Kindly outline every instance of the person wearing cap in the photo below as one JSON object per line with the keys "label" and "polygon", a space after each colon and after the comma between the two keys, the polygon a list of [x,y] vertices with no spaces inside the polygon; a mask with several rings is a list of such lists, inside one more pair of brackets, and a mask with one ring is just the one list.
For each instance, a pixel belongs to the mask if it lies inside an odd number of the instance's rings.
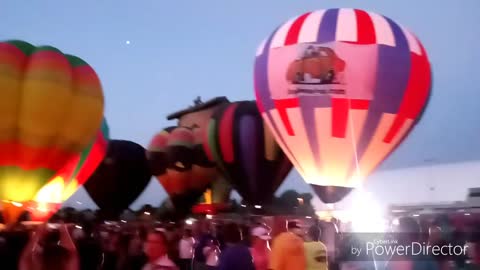
{"label": "person wearing cap", "polygon": [[319,226],[313,225],[308,231],[307,237],[307,241],[304,243],[307,262],[307,266],[306,270],[328,270],[327,253],[327,247],[320,241],[321,233]]}
{"label": "person wearing cap", "polygon": [[298,221],[291,221],[287,223],[287,231],[280,234],[274,239],[271,252],[269,266],[270,270],[306,270],[306,261],[303,237],[303,230]]}
{"label": "person wearing cap", "polygon": [[269,243],[268,242],[271,238],[269,230],[263,226],[256,226],[251,231],[251,242],[252,244],[250,250],[253,258],[253,262],[256,270],[268,270],[270,251]]}

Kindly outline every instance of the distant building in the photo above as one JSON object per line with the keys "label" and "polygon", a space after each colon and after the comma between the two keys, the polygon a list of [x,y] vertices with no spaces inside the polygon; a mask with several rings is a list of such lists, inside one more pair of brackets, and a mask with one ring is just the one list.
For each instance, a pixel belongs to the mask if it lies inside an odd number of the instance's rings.
{"label": "distant building", "polygon": [[480,187],[475,188],[469,188],[467,198],[463,201],[457,201],[446,203],[436,203],[414,204],[392,204],[389,208],[389,212],[394,213],[402,213],[409,212],[407,213],[429,214],[444,213],[455,212],[476,213],[480,213]]}
{"label": "distant building", "polygon": [[[396,216],[406,215],[423,216],[444,213],[476,216],[480,217],[480,190],[479,186],[480,166],[480,161],[466,161],[455,163],[449,163],[390,169],[380,169],[367,178],[364,184],[364,190],[369,193],[371,198],[385,214]],[[333,208],[337,211],[347,210],[359,203],[355,197],[360,193],[355,190]],[[317,200],[315,207],[319,215],[329,211],[329,206]]]}

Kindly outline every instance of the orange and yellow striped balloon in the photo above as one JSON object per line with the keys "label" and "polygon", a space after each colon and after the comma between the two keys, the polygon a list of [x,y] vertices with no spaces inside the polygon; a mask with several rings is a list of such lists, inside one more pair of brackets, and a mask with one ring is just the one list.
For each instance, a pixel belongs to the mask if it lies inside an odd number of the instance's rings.
{"label": "orange and yellow striped balloon", "polygon": [[90,144],[95,137],[102,123],[104,108],[103,92],[99,78],[92,67],[78,57],[66,54],[53,47],[47,46],[36,47],[23,41],[0,42],[0,199],[12,202],[22,202],[31,200],[44,184],[54,176],[68,161],[76,156]]}

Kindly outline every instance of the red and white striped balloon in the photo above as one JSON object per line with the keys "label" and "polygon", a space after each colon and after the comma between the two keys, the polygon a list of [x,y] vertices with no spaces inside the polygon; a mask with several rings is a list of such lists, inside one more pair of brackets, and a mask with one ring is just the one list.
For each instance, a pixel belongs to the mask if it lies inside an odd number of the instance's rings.
{"label": "red and white striped balloon", "polygon": [[335,202],[340,200],[353,188],[358,186],[403,140],[419,119],[430,96],[431,78],[430,64],[424,47],[414,34],[387,17],[363,10],[342,8],[315,11],[293,18],[282,25],[263,41],[257,50],[254,71],[254,82],[258,107],[279,144],[303,177],[315,190],[324,202]]}

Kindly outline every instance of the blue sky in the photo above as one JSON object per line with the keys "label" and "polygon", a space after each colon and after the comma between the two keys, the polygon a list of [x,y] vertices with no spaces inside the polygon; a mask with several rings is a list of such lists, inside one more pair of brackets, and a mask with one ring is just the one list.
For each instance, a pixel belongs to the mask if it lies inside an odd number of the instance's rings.
{"label": "blue sky", "polygon": [[[480,145],[477,141],[480,133],[480,102],[478,69],[480,34],[479,0],[446,1],[433,0],[411,1],[394,1],[372,0],[354,1],[260,0],[229,1],[99,0],[66,1],[58,0],[0,0],[0,39],[22,39],[35,44],[48,44],[83,58],[95,68],[102,81],[106,98],[106,114],[113,138],[133,140],[145,146],[155,132],[170,124],[165,118],[167,114],[190,104],[197,95],[206,99],[220,95],[228,96],[232,100],[253,99],[252,76],[254,54],[258,43],[277,26],[291,17],[310,10],[335,7],[351,7],[369,10],[385,15],[406,26],[418,35],[428,52],[434,73],[434,85],[432,99],[421,123],[406,141],[384,164],[381,169],[409,167],[435,163],[449,163],[480,159]],[[138,203],[159,201],[164,195],[162,188],[153,182]],[[296,186],[303,181],[295,174],[287,180],[282,189]],[[85,196],[81,194],[74,198],[84,200]]]}

